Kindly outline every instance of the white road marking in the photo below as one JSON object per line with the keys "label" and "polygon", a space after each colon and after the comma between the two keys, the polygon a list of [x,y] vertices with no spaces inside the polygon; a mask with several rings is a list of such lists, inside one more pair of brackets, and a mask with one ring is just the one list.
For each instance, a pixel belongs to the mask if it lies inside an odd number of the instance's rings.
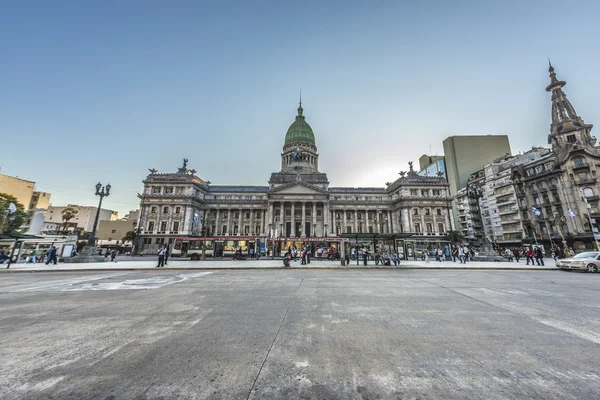
{"label": "white road marking", "polygon": [[74,279],[65,281],[66,280],[58,280],[48,284],[39,286],[24,288],[11,291],[14,292],[19,292],[34,291],[40,289],[61,286],[69,284],[70,285],[82,282],[92,281],[102,279],[106,279],[112,277],[126,275],[132,272],[122,272],[117,274],[105,275],[81,278]]}
{"label": "white road marking", "polygon": [[600,345],[600,334],[593,332],[585,331],[578,328],[567,323],[561,321],[551,320],[546,320],[535,318],[534,319],[543,324],[560,330],[569,333]]}
{"label": "white road marking", "polygon": [[67,287],[61,291],[81,291],[122,290],[142,290],[157,289],[164,286],[185,281],[192,278],[201,277],[213,273],[211,272],[201,272],[203,273],[185,274],[174,276],[162,276],[138,279],[131,280],[127,280],[120,282],[107,282],[88,284],[88,283],[75,287]]}

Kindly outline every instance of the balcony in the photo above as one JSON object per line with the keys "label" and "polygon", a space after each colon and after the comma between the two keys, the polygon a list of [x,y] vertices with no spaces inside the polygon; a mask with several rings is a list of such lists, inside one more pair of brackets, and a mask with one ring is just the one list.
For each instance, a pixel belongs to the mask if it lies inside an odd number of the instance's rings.
{"label": "balcony", "polygon": [[514,207],[510,208],[504,209],[503,210],[499,210],[499,211],[498,215],[503,216],[501,215],[506,215],[516,213],[519,211],[518,208]]}
{"label": "balcony", "polygon": [[592,184],[596,183],[596,178],[584,178],[586,179],[581,179],[577,181],[577,184],[583,185]]}
{"label": "balcony", "polygon": [[588,196],[584,198],[589,202],[593,201],[597,201],[600,197],[596,195],[592,196]]}
{"label": "balcony", "polygon": [[500,222],[501,225],[505,225],[512,224],[520,223],[521,221],[521,219],[519,218],[509,218],[505,219],[502,219]]}

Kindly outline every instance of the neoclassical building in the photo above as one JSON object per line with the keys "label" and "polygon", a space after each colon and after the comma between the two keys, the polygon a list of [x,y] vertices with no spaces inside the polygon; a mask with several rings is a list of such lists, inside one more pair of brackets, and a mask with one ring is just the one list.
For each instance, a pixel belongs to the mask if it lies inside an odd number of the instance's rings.
{"label": "neoclassical building", "polygon": [[161,244],[172,244],[176,238],[206,235],[226,248],[240,246],[243,250],[268,244],[274,239],[279,249],[311,243],[317,246],[338,246],[341,234],[384,234],[403,233],[407,240],[376,243],[371,239],[361,241],[360,247],[385,246],[387,250],[400,251],[406,257],[411,256],[413,249],[432,248],[445,244],[443,237],[451,228],[449,187],[446,180],[440,177],[418,176],[411,164],[408,172],[400,172],[399,178],[383,187],[331,187],[327,174],[319,171],[319,154],[313,130],[307,122],[300,102],[296,118],[287,131],[282,149],[280,170],[271,174],[266,186],[231,186],[215,185],[199,177],[196,171],[187,167],[187,159],[175,173],[160,173],[152,168],[144,181],[144,190],[139,196],[141,213],[139,229],[139,243],[141,252],[154,252]]}

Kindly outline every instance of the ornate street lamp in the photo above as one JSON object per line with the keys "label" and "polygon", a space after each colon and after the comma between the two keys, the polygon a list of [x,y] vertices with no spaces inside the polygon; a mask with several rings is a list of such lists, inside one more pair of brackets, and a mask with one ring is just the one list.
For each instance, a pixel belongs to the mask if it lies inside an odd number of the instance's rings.
{"label": "ornate street lamp", "polygon": [[99,216],[103,199],[105,197],[110,195],[111,184],[107,184],[104,188],[100,182],[96,186],[96,191],[95,195],[100,197],[99,203],[94,223],[92,232],[90,237],[88,240],[88,246],[95,246],[96,236],[95,238],[98,223],[99,221]]}
{"label": "ornate street lamp", "polygon": [[[201,222],[204,235],[203,245],[201,257],[200,260],[205,260],[206,258],[205,254],[206,250],[206,243],[208,235],[208,228],[214,221],[214,219],[207,216],[206,213],[206,209],[203,216],[203,217],[200,218],[200,222]],[[214,254],[213,252],[213,256],[214,258]]]}

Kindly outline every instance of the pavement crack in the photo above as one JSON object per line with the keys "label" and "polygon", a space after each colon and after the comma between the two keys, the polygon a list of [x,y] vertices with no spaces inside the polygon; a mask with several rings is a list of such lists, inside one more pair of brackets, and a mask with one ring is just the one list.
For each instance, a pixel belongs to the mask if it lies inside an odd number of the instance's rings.
{"label": "pavement crack", "polygon": [[308,269],[305,269],[304,274],[286,310],[282,319],[272,342],[267,351],[262,363],[246,398],[246,400],[250,398],[260,375],[274,345],[277,339],[281,329],[287,317],[288,313],[296,298],[299,290],[306,276]]}

